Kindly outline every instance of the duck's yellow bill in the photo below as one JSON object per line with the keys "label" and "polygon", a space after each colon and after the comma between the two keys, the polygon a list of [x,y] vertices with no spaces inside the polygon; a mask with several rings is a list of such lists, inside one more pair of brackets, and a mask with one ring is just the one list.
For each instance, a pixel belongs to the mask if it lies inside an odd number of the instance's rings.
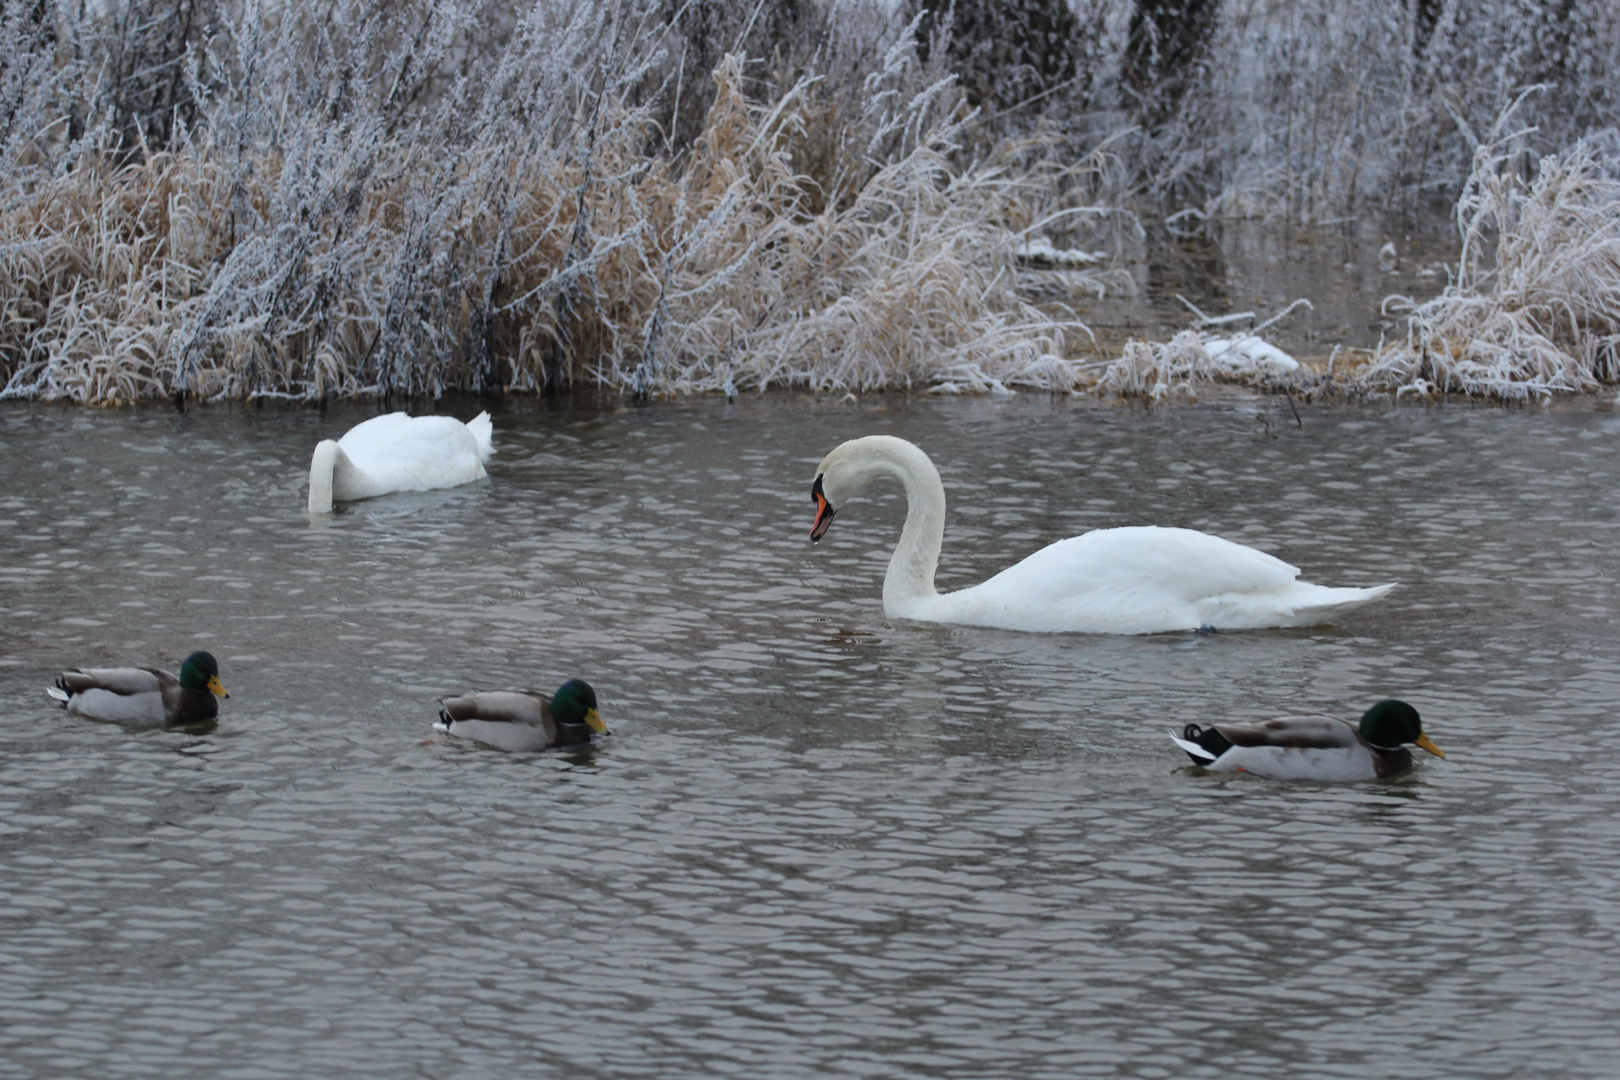
{"label": "duck's yellow bill", "polygon": [[1414,743],[1420,748],[1443,759],[1446,756],[1442,750],[1430,740],[1426,734],[1420,734]]}
{"label": "duck's yellow bill", "polygon": [[216,675],[209,678],[206,688],[216,695],[221,698],[227,698],[230,696]]}
{"label": "duck's yellow bill", "polygon": [[602,734],[609,734],[608,730],[599,715],[598,711],[593,708],[588,710],[585,716],[585,722],[592,730]]}

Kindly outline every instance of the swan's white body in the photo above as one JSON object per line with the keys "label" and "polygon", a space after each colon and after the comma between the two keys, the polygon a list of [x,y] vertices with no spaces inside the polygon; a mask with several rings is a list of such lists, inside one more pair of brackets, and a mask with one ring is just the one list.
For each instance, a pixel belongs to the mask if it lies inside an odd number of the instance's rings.
{"label": "swan's white body", "polygon": [[492,423],[486,411],[466,423],[444,416],[411,417],[402,411],[370,419],[350,429],[340,440],[322,440],[316,447],[311,463],[308,509],[311,513],[330,513],[335,501],[353,501],[401,491],[419,491],[457,486],[486,476],[484,465],[492,453]]}
{"label": "swan's white body", "polygon": [[[924,452],[902,438],[871,436],[842,443],[817,468],[829,518],[848,498],[878,476],[893,477],[905,486],[909,512],[883,584],[884,612],[890,618],[1046,632],[1142,634],[1212,628],[1230,630],[1319,625],[1389,592],[1393,584],[1364,588],[1329,588],[1296,580],[1300,570],[1264,552],[1195,530],[1151,526],[1102,529],[1053,543],[978,586],[940,595],[935,589],[934,577],[943,536],[945,495],[937,470]],[[819,514],[813,539],[826,528]]]}

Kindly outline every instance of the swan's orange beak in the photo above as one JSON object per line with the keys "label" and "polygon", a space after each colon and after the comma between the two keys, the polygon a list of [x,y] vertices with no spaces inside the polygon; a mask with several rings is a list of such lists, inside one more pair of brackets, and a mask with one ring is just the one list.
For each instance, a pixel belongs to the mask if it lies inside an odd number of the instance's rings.
{"label": "swan's orange beak", "polygon": [[819,542],[826,532],[836,512],[823,493],[823,478],[819,474],[812,487],[812,496],[816,506],[816,515],[809,534],[812,542]]}

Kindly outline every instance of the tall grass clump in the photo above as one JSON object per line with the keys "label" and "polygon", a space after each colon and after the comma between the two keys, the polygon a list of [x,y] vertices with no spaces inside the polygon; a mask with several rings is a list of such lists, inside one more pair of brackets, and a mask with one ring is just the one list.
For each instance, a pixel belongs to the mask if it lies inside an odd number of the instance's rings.
{"label": "tall grass clump", "polygon": [[1385,306],[1408,309],[1406,337],[1383,348],[1361,378],[1366,385],[1416,393],[1457,392],[1507,399],[1588,390],[1620,381],[1620,177],[1615,154],[1620,138],[1612,132],[1579,141],[1565,153],[1541,157],[1526,180],[1519,155],[1483,148],[1456,211],[1462,248],[1453,281],[1440,296],[1418,306],[1395,296]]}

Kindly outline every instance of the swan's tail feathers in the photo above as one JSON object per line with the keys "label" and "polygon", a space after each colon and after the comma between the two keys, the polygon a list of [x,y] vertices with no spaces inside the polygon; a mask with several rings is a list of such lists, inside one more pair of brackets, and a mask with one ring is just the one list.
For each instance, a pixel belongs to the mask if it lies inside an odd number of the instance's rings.
{"label": "swan's tail feathers", "polygon": [[1206,765],[1215,761],[1233,745],[1220,731],[1213,727],[1204,728],[1197,724],[1189,724],[1184,727],[1181,737],[1171,734],[1172,739],[1196,764]]}
{"label": "swan's tail feathers", "polygon": [[1397,583],[1390,583],[1366,588],[1340,587],[1321,587],[1319,592],[1296,610],[1296,617],[1289,625],[1300,626],[1321,625],[1331,622],[1340,616],[1386,595],[1395,588]]}
{"label": "swan's tail feathers", "polygon": [[60,685],[60,678],[57,685],[53,685],[46,688],[47,694],[54,700],[60,703],[65,707],[69,701],[71,696],[69,692],[64,686]]}
{"label": "swan's tail feathers", "polygon": [[1203,628],[1203,623],[1222,631],[1321,626],[1332,623],[1340,616],[1386,595],[1396,587],[1395,583],[1364,588],[1350,587],[1329,587],[1297,581],[1284,587],[1270,590],[1228,593],[1201,601],[1189,611],[1188,625]]}
{"label": "swan's tail feathers", "polygon": [[474,437],[480,461],[487,462],[494,451],[493,446],[493,424],[488,412],[484,411],[474,418],[466,422],[467,429]]}

